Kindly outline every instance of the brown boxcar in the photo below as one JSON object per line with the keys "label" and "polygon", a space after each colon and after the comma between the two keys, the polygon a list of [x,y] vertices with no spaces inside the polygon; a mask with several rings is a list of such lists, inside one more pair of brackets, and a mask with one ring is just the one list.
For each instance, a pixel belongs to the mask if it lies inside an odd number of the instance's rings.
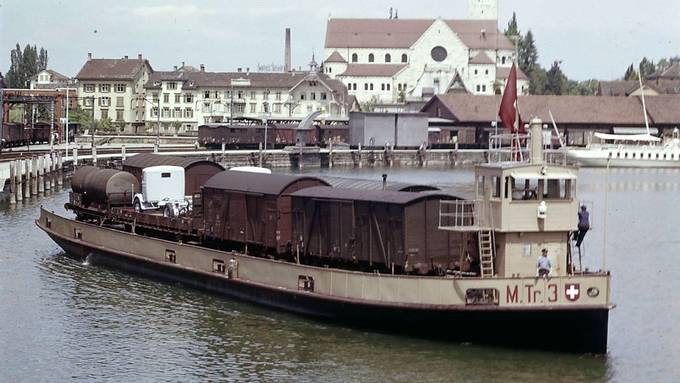
{"label": "brown boxcar", "polygon": [[127,158],[122,164],[122,169],[133,174],[142,184],[142,172],[144,168],[155,166],[179,166],[185,168],[185,195],[191,195],[198,193],[207,180],[224,169],[220,164],[199,158],[182,157],[162,155],[150,153],[141,153]]}
{"label": "brown boxcar", "polygon": [[438,230],[439,201],[443,199],[455,199],[451,195],[440,192],[405,192],[382,190],[339,189],[327,187],[313,187],[293,193],[294,231],[294,247],[299,247],[304,256],[325,258],[348,262],[362,263],[371,267],[390,269],[394,266],[397,270],[422,274],[454,268],[461,258],[462,242],[460,233]]}
{"label": "brown boxcar", "polygon": [[32,143],[49,143],[50,139],[50,131],[51,127],[50,123],[44,122],[35,122],[30,130],[30,138]]}
{"label": "brown boxcar", "polygon": [[27,131],[25,129],[24,124],[18,123],[3,123],[2,135],[1,139],[5,142],[2,143],[3,147],[21,146],[26,144],[30,138]]}
{"label": "brown boxcar", "polygon": [[260,246],[265,249],[281,254],[290,252],[292,243],[291,216],[291,193],[312,186],[327,185],[323,180],[313,177],[277,174],[263,174],[233,171],[224,171],[213,176],[203,187],[202,200],[205,237],[213,240],[246,243]]}

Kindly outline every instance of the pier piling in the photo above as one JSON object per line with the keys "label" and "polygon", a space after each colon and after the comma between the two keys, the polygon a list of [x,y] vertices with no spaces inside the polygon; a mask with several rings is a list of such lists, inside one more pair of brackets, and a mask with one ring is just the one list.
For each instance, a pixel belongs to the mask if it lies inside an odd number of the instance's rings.
{"label": "pier piling", "polygon": [[126,150],[125,145],[122,145],[121,148],[121,159],[122,161],[126,160]]}
{"label": "pier piling", "polygon": [[78,148],[73,148],[72,153],[72,164],[74,169],[77,167],[78,163]]}
{"label": "pier piling", "polygon": [[37,171],[38,164],[37,161],[38,161],[36,156],[31,157],[31,176],[30,174],[31,182],[31,196],[36,196],[38,193]]}
{"label": "pier piling", "polygon": [[15,165],[15,170],[17,174],[17,181],[16,196],[17,202],[22,201],[23,199],[23,171],[22,173],[23,168],[22,164],[23,160],[16,160]]}
{"label": "pier piling", "polygon": [[24,176],[24,180],[23,184],[24,188],[23,197],[26,199],[30,198],[31,193],[30,188],[31,179],[30,174],[30,160],[26,159],[25,158],[22,162]]}
{"label": "pier piling", "polygon": [[16,165],[14,161],[11,161],[9,165],[10,167],[10,198],[9,200],[10,204],[16,204],[16,184],[15,171],[16,173],[15,165]]}

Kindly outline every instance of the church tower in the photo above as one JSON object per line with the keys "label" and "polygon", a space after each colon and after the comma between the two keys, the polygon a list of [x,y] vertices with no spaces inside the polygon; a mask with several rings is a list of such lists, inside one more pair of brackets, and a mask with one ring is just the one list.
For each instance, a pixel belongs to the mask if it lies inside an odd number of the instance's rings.
{"label": "church tower", "polygon": [[472,19],[495,20],[498,18],[497,11],[497,0],[468,0],[468,19]]}

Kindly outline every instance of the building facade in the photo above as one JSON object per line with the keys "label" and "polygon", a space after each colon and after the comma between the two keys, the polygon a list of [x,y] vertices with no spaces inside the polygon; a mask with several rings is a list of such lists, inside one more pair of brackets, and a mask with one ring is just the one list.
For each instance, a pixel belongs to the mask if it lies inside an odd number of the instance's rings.
{"label": "building facade", "polygon": [[[427,100],[433,95],[447,93],[456,77],[463,81],[468,94],[489,95],[501,93],[515,56],[515,45],[497,29],[495,1],[485,0],[470,0],[470,19],[462,20],[428,19],[329,19],[327,23],[323,68],[323,72],[330,77],[341,80],[348,88],[349,93],[365,104],[389,104]],[[524,94],[528,92],[528,76],[518,71],[518,92]]]}
{"label": "building facade", "polygon": [[109,118],[127,131],[137,131],[145,124],[145,113],[144,87],[153,71],[148,61],[140,55],[135,59],[131,59],[126,56],[120,59],[97,59],[88,54],[88,59],[76,76],[77,91],[79,106],[88,111],[93,111],[95,120]]}
{"label": "building facade", "polygon": [[69,77],[50,69],[46,69],[41,71],[32,77],[30,83],[30,89],[53,89],[60,88],[73,87],[76,85],[74,83]]}
{"label": "building facade", "polygon": [[285,73],[257,73],[248,71],[226,72],[206,72],[202,65],[198,71],[190,67],[183,67],[173,71],[153,73],[145,85],[146,97],[146,114],[147,129],[154,131],[160,125],[160,133],[180,133],[196,131],[199,125],[211,123],[224,123],[236,120],[256,120],[299,121],[311,113],[317,111],[321,113],[318,119],[328,121],[347,121],[352,99],[348,96],[346,87],[340,82],[318,72],[314,64],[309,72],[296,71]]}

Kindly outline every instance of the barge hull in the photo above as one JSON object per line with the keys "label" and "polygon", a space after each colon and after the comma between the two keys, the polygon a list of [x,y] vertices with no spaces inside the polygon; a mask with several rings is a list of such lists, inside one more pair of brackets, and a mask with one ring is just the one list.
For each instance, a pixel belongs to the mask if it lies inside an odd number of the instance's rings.
{"label": "barge hull", "polygon": [[237,279],[230,279],[147,261],[142,258],[129,256],[111,249],[107,250],[89,246],[83,242],[61,236],[38,224],[70,257],[81,260],[87,258],[90,263],[118,269],[203,290],[238,300],[295,313],[305,317],[333,321],[356,328],[368,329],[381,332],[402,334],[438,340],[481,343],[514,347],[545,349],[572,352],[606,354],[608,318],[608,308],[576,309],[547,308],[539,309],[523,309],[491,308],[487,309],[447,308],[426,308],[410,306],[381,305],[362,302],[352,302],[301,292],[297,292]]}

